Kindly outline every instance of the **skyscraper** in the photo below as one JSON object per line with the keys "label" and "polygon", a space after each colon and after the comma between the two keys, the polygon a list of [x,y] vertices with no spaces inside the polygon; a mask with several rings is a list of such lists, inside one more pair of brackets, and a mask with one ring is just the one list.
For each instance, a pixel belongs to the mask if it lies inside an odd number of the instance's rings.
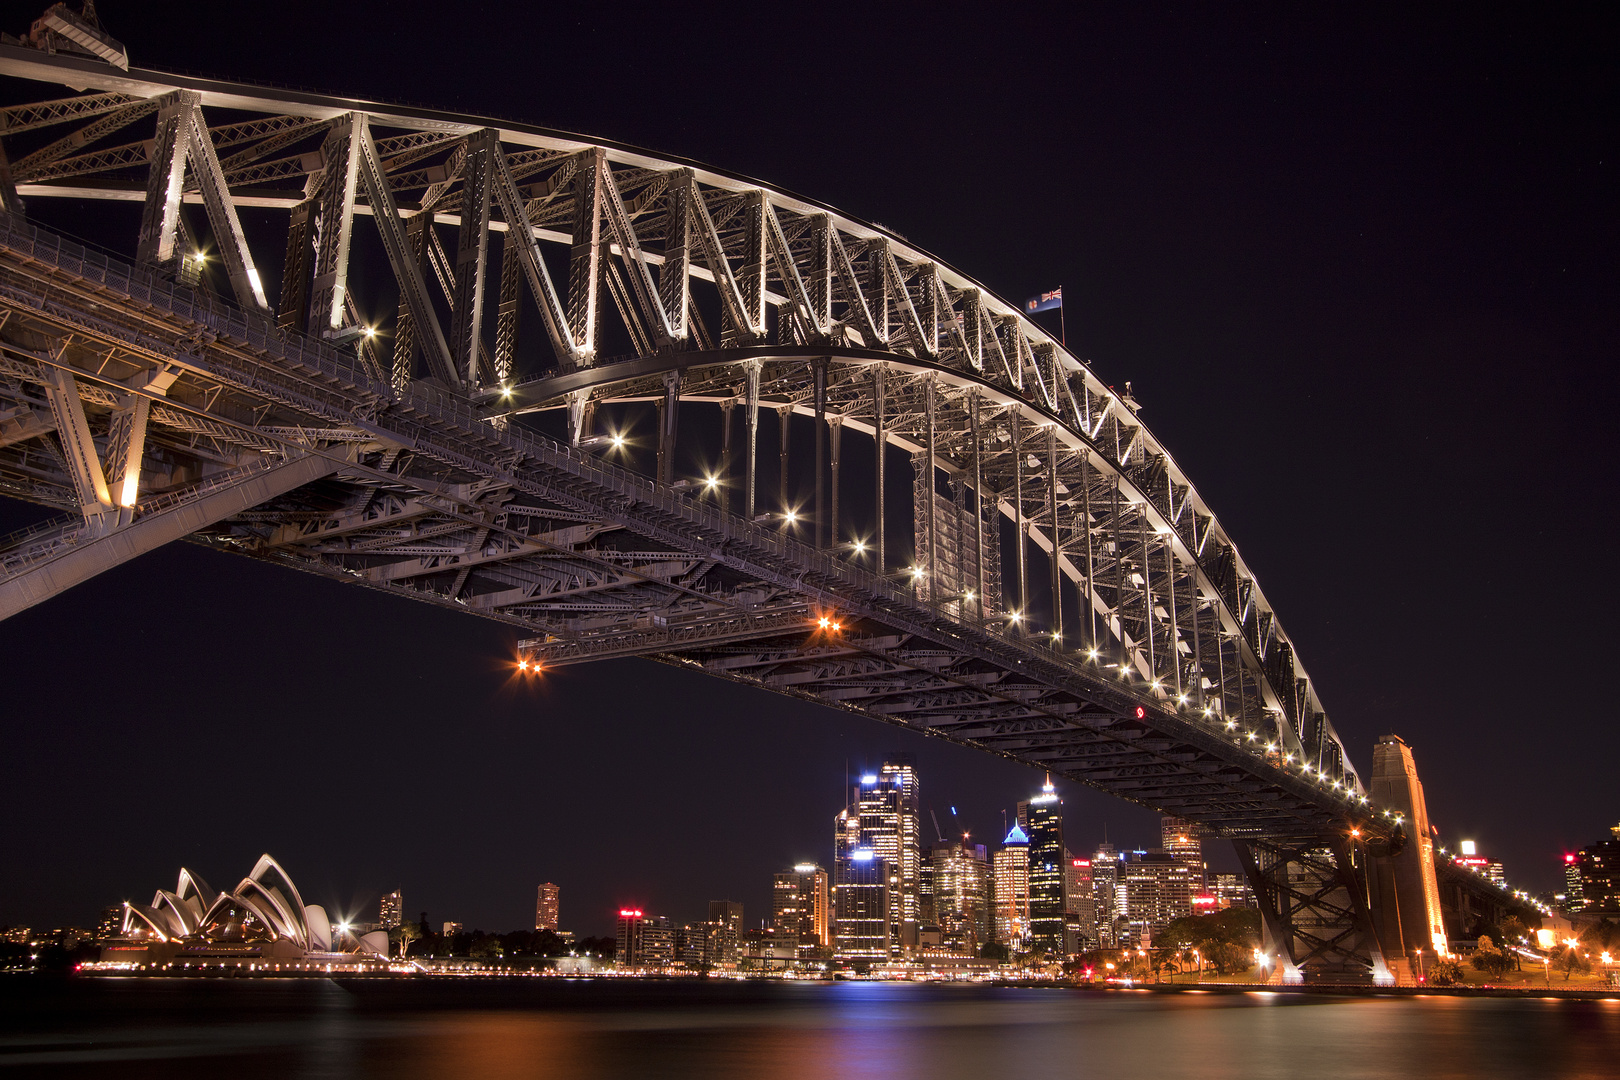
{"label": "skyscraper", "polygon": [[640,931],[640,953],[635,965],[651,969],[662,969],[670,967],[676,958],[676,928],[668,916],[650,916],[642,919]]}
{"label": "skyscraper", "polygon": [[1566,853],[1563,857],[1564,861],[1564,875],[1566,890],[1564,901],[1564,909],[1568,911],[1580,911],[1585,905],[1577,854]]}
{"label": "skyscraper", "polygon": [[560,887],[553,883],[543,883],[538,886],[537,904],[535,919],[535,930],[557,931],[559,927],[560,901]]}
{"label": "skyscraper", "polygon": [[930,858],[934,919],[941,933],[941,944],[951,949],[954,955],[976,956],[980,948],[990,940],[989,870],[985,845],[972,845],[962,840],[938,842],[930,850]]}
{"label": "skyscraper", "polygon": [[854,814],[858,822],[858,845],[869,849],[889,868],[889,937],[891,953],[897,956],[915,945],[921,918],[921,843],[919,809],[920,787],[913,756],[902,754],[889,755],[877,773],[865,773],[851,791]]}
{"label": "skyscraper", "polygon": [[1065,948],[1065,892],[1067,869],[1063,839],[1062,803],[1048,777],[1040,795],[1029,799],[1027,813],[1030,937],[1031,948],[1037,951],[1062,954]]}
{"label": "skyscraper", "polygon": [[773,880],[773,924],[778,934],[796,940],[799,957],[810,957],[830,945],[830,879],[826,871],[816,864],[802,862],[789,870],[775,874]]}
{"label": "skyscraper", "polygon": [[402,919],[402,891],[397,889],[392,892],[383,896],[379,902],[379,925],[385,929],[393,929],[401,925]]}
{"label": "skyscraper", "polygon": [[1186,864],[1191,872],[1191,887],[1195,893],[1201,893],[1206,885],[1206,870],[1202,850],[1202,835],[1198,826],[1176,817],[1164,816],[1161,820],[1162,848],[1180,861]]}
{"label": "skyscraper", "polygon": [[1014,825],[1003,841],[1003,847],[993,856],[992,873],[994,896],[995,940],[1014,948],[1023,948],[1030,932],[1029,879],[1029,838],[1021,827]]}
{"label": "skyscraper", "polygon": [[707,945],[707,960],[711,965],[734,964],[740,957],[740,946],[743,923],[743,906],[741,902],[725,900],[710,901],[708,907],[709,939]]}
{"label": "skyscraper", "polygon": [[1598,841],[1579,850],[1576,855],[1583,906],[1583,910],[1609,913],[1620,912],[1620,823],[1611,828],[1613,839]]}
{"label": "skyscraper", "polygon": [[835,931],[834,956],[840,962],[870,963],[888,960],[891,955],[891,869],[870,847],[855,847],[836,857],[834,887]]}
{"label": "skyscraper", "polygon": [[1174,920],[1191,915],[1194,871],[1187,862],[1166,851],[1160,850],[1130,852],[1120,866],[1120,880],[1118,886],[1118,906],[1122,908],[1133,944],[1139,945],[1151,940],[1152,934]]}
{"label": "skyscraper", "polygon": [[615,960],[617,965],[624,967],[639,966],[642,952],[641,941],[641,932],[645,914],[640,909],[622,908],[618,914]]}
{"label": "skyscraper", "polygon": [[1233,907],[1245,907],[1252,908],[1257,906],[1253,891],[1244,874],[1230,873],[1213,874],[1213,880],[1208,887],[1216,902],[1215,906],[1218,911]]}
{"label": "skyscraper", "polygon": [[1093,857],[1091,866],[1097,943],[1102,949],[1119,947],[1115,927],[1116,919],[1122,915],[1119,903],[1119,856],[1116,848],[1105,840],[1098,848]]}
{"label": "skyscraper", "polygon": [[1096,943],[1096,907],[1092,875],[1092,860],[1077,857],[1071,852],[1065,851],[1066,875],[1065,909],[1068,916],[1067,925],[1073,926],[1075,941],[1066,942],[1066,951],[1080,951]]}

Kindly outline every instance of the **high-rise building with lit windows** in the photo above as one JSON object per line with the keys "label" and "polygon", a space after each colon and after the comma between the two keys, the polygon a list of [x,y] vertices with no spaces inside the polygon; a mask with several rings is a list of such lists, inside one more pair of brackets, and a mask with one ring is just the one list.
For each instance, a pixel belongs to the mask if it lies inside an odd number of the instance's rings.
{"label": "high-rise building with lit windows", "polygon": [[1131,851],[1120,865],[1120,879],[1117,887],[1118,905],[1122,908],[1131,945],[1139,945],[1151,940],[1152,934],[1174,920],[1186,917],[1192,913],[1194,869],[1186,862],[1165,850]]}
{"label": "high-rise building with lit windows", "polygon": [[1191,875],[1191,886],[1195,893],[1200,893],[1205,889],[1207,873],[1202,850],[1202,832],[1195,824],[1173,816],[1164,816],[1161,820],[1161,832],[1162,848],[1187,866]]}
{"label": "high-rise building with lit windows", "polygon": [[1027,813],[1030,946],[1035,951],[1062,954],[1065,948],[1065,894],[1067,871],[1063,838],[1062,802],[1048,778],[1040,794],[1028,800]]}
{"label": "high-rise building with lit windows", "polygon": [[401,890],[396,889],[392,892],[381,897],[379,904],[379,924],[384,929],[393,929],[401,925],[403,905]]}
{"label": "high-rise building with lit windows", "polygon": [[675,925],[667,916],[649,916],[642,920],[640,931],[640,950],[636,965],[648,969],[668,969],[677,958],[677,933]]}
{"label": "high-rise building with lit windows", "polygon": [[1574,853],[1565,853],[1563,857],[1563,866],[1566,889],[1563,900],[1563,906],[1565,911],[1578,911],[1585,906],[1577,857]]}
{"label": "high-rise building with lit windows", "polygon": [[1115,948],[1119,946],[1117,926],[1124,913],[1121,908],[1119,853],[1113,845],[1104,840],[1093,855],[1091,868],[1097,942],[1100,948]]}
{"label": "high-rise building with lit windows", "polygon": [[922,857],[919,806],[920,785],[913,756],[903,754],[889,755],[878,771],[863,774],[852,788],[850,809],[858,834],[854,843],[872,851],[876,859],[888,866],[888,893],[889,942],[892,955],[898,956],[915,946],[921,919],[921,877]]}
{"label": "high-rise building with lit windows", "polygon": [[1073,928],[1072,940],[1066,942],[1066,951],[1079,951],[1096,945],[1096,906],[1092,875],[1092,859],[1076,857],[1072,852],[1065,851],[1066,874],[1065,905],[1067,925]]}
{"label": "high-rise building with lit windows", "polygon": [[619,967],[634,967],[639,965],[642,953],[641,934],[645,917],[642,910],[631,908],[621,908],[618,914],[615,961]]}
{"label": "high-rise building with lit windows", "polygon": [[967,844],[965,840],[936,842],[930,850],[933,916],[941,936],[941,943],[955,955],[976,956],[980,948],[991,940],[989,882],[990,876],[985,845]]}
{"label": "high-rise building with lit windows", "polygon": [[708,909],[709,937],[707,944],[707,960],[712,965],[734,964],[741,958],[741,941],[743,929],[743,906],[741,902],[726,900],[709,901]]}
{"label": "high-rise building with lit windows", "polygon": [[535,926],[535,930],[549,930],[554,932],[559,929],[560,903],[560,887],[553,883],[543,883],[538,886]]}
{"label": "high-rise building with lit windows", "polygon": [[817,864],[801,863],[788,870],[775,874],[773,880],[773,925],[778,935],[796,940],[799,957],[812,957],[830,945],[831,934],[829,874]]}
{"label": "high-rise building with lit windows", "polygon": [[834,957],[841,963],[865,963],[886,961],[892,956],[890,868],[870,847],[856,846],[841,851],[835,859],[834,878]]}
{"label": "high-rise building with lit windows", "polygon": [[1610,829],[1614,838],[1587,845],[1576,853],[1576,865],[1578,869],[1583,910],[1608,913],[1620,912],[1620,823]]}
{"label": "high-rise building with lit windows", "polygon": [[1003,841],[1003,847],[994,854],[992,862],[992,875],[994,899],[994,932],[997,942],[1022,950],[1027,942],[1030,930],[1029,861],[1029,838],[1021,827],[1014,825]]}

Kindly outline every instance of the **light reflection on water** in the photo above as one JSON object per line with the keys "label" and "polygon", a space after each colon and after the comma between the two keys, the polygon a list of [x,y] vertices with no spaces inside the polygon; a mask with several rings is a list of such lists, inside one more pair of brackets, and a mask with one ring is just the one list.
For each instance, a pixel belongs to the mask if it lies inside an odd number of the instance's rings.
{"label": "light reflection on water", "polygon": [[1192,1077],[1226,1080],[1446,1077],[1614,1077],[1620,1074],[1620,1001],[1338,997],[1249,994],[1161,994],[894,984],[786,984],[670,982],[351,982],[168,980],[11,981],[0,984],[0,1071],[71,1077],[293,1077],[340,1080],[351,1077],[585,1080],[625,1077],[909,1078]]}

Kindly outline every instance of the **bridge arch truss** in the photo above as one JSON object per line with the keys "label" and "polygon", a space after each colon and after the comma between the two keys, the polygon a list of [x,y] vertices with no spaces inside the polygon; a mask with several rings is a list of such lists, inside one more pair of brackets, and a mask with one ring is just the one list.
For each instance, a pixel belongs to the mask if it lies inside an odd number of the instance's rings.
{"label": "bridge arch truss", "polygon": [[[182,538],[506,622],[525,633],[524,661],[547,665],[640,654],[829,704],[1025,761],[1252,843],[1387,833],[1276,615],[1212,509],[1122,396],[1014,306],[894,233],[752,180],[638,150],[523,125],[160,74],[0,45],[0,74],[89,91],[0,109],[7,175],[0,274],[0,491],[66,510],[65,519],[11,538],[0,554],[0,618],[158,544]],[[24,206],[56,197],[139,203],[133,266],[31,224]],[[761,490],[759,413],[776,414],[780,474],[811,455],[809,510]],[[658,408],[651,475],[621,465],[606,420],[633,401]],[[876,499],[854,514],[840,498],[841,449],[850,433],[874,445]],[[704,476],[677,476],[697,415],[719,435]],[[392,275],[363,296],[356,251],[377,245]],[[893,484],[912,489],[911,522],[892,522]],[[279,271],[266,260],[265,232],[283,238]],[[890,477],[897,454],[911,455],[911,476]]]}

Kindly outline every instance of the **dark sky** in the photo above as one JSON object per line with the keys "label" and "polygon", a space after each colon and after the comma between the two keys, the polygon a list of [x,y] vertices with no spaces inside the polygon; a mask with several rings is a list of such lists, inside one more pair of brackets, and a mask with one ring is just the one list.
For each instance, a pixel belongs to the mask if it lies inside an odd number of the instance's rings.
{"label": "dark sky", "polygon": [[[1598,16],[1462,6],[1385,14],[1363,6],[1244,12],[1142,6],[1095,15],[1071,5],[754,6],[722,16],[701,5],[557,5],[558,16],[477,4],[198,6],[199,17],[108,0],[100,14],[137,63],[503,116],[642,145],[763,179],[888,226],[1010,299],[1064,285],[1069,340],[1107,382],[1133,381],[1147,421],[1214,507],[1276,607],[1356,763],[1368,770],[1374,737],[1392,729],[1414,744],[1433,819],[1449,839],[1472,836],[1520,882],[1552,888],[1562,851],[1596,839],[1620,818],[1614,651],[1620,598],[1615,492],[1617,63],[1614,28]],[[741,898],[751,923],[767,913],[770,872],[799,859],[827,860],[843,771],[898,748],[919,754],[925,802],[987,837],[1040,777],[995,758],[638,660],[556,671],[540,689],[510,684],[506,628],[177,544],[0,625],[0,925],[88,921],[101,906],[170,886],[181,863],[228,887],[267,849],[285,863],[309,899],[348,912],[401,884],[409,911],[498,930],[528,925],[537,881],[561,883],[565,926],[604,933],[620,903],[694,919],[709,898]],[[1128,804],[1079,789],[1066,792],[1071,846],[1151,843],[1156,820]],[[0,499],[0,529],[34,512]],[[50,95],[8,81],[5,101]],[[134,236],[97,238],[133,251]]]}

